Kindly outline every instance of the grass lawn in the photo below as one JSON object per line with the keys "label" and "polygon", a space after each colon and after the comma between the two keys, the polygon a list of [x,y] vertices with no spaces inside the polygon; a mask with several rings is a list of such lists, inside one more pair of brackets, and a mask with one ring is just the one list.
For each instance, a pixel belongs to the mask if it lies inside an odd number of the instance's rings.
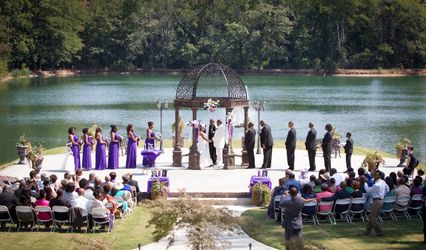
{"label": "grass lawn", "polygon": [[55,232],[45,231],[35,232],[27,231],[15,232],[13,227],[11,232],[4,231],[0,233],[0,249],[77,249],[81,250],[86,249],[136,249],[139,243],[143,246],[153,242],[151,235],[154,228],[145,228],[151,215],[148,209],[144,205],[140,205],[134,208],[133,213],[128,216],[123,220],[119,219],[115,221],[114,227],[111,233],[101,232],[96,231],[95,235],[91,232],[87,233],[77,233]]}
{"label": "grass lawn", "polygon": [[[396,222],[386,221],[380,224],[385,236],[380,238],[375,236],[366,237],[357,235],[364,231],[367,225],[359,221],[349,224],[339,220],[335,226],[327,222],[321,222],[321,225],[315,227],[310,223],[304,223],[304,241],[306,249],[363,249],[426,249],[426,245],[423,242],[423,228],[421,220],[413,217],[412,222],[401,218]],[[284,235],[284,230],[278,222],[266,218],[266,209],[260,208],[256,209],[248,210],[242,214],[242,226],[245,232],[258,241],[275,248],[280,249],[284,249],[283,241]]]}

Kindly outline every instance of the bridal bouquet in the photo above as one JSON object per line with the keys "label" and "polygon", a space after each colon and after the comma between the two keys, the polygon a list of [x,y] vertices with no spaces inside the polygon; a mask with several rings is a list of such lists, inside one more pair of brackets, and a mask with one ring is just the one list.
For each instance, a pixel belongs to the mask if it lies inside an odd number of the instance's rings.
{"label": "bridal bouquet", "polygon": [[210,112],[214,112],[217,108],[219,104],[219,100],[217,100],[215,101],[210,98],[205,104],[204,102],[204,108],[210,111]]}

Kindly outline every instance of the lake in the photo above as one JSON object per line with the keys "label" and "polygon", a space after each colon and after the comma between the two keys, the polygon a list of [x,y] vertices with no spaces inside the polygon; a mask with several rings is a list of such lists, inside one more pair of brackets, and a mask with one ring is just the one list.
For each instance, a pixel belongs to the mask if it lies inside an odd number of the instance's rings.
{"label": "lake", "polygon": [[[289,120],[294,121],[298,140],[304,140],[308,130],[308,122],[314,122],[320,139],[323,135],[325,123],[331,123],[343,137],[347,131],[352,132],[355,145],[374,148],[393,153],[395,145],[401,137],[410,138],[415,146],[416,155],[424,161],[426,157],[426,76],[406,77],[337,77],[254,75],[243,75],[242,78],[248,89],[250,100],[265,100],[265,111],[261,113],[261,118],[271,124],[274,140],[283,140],[287,133],[287,124]],[[99,124],[104,130],[104,136],[108,135],[110,123],[119,126],[119,131],[123,136],[128,123],[134,124],[137,134],[142,135],[149,120],[155,121],[158,131],[160,117],[155,103],[158,99],[173,102],[177,85],[181,79],[180,75],[140,74],[136,75],[100,74],[98,75],[80,75],[69,77],[62,77],[19,79],[0,84],[0,137],[2,141],[0,145],[0,164],[17,158],[15,144],[20,135],[24,134],[32,140],[33,144],[41,143],[48,148],[65,145],[68,127],[76,127],[80,134],[83,127],[89,127],[93,124]],[[170,127],[174,120],[173,106],[169,104],[169,109],[163,112],[163,138],[171,138],[172,134]],[[203,110],[198,113],[201,120],[206,121],[210,118],[225,118],[225,110],[219,109],[213,113]],[[183,121],[189,121],[191,117],[190,110],[181,110]],[[242,122],[243,114],[242,109],[235,110],[237,122]],[[257,124],[257,113],[251,108],[249,113],[252,120]],[[237,128],[235,136],[242,136],[243,130]],[[185,128],[185,136],[189,136],[190,130]]]}

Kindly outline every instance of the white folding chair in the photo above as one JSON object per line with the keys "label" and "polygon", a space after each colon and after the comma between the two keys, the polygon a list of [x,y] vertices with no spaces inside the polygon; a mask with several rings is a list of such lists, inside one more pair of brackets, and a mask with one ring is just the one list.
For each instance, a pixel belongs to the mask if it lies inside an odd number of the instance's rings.
{"label": "white folding chair", "polygon": [[410,202],[411,197],[407,195],[401,195],[403,196],[399,196],[396,201],[395,204],[394,210],[398,212],[402,212],[406,218],[407,220],[411,220],[411,218],[408,212],[408,206]]}
{"label": "white folding chair", "polygon": [[[335,223],[332,216],[333,216],[332,213],[333,205],[334,201],[320,201],[318,204],[318,206],[317,215],[326,216],[328,216],[329,221],[331,224],[335,224]],[[326,209],[322,209],[320,208],[324,206],[328,206],[327,207]],[[317,220],[318,224],[319,224],[319,219],[318,222]]]}
{"label": "white folding chair", "polygon": [[351,223],[355,215],[359,215],[361,218],[363,222],[365,222],[364,213],[365,204],[366,202],[366,198],[353,198],[351,202],[351,203],[349,211],[350,217],[350,221]]}
{"label": "white folding chair", "polygon": [[0,216],[0,222],[3,223],[10,223],[10,225],[8,231],[10,231],[13,223],[13,221],[8,208],[6,206],[2,205],[0,205],[0,214],[2,214],[2,216]]}
{"label": "white folding chair", "polygon": [[351,199],[350,198],[346,198],[344,199],[337,199],[334,204],[332,215],[334,220],[335,225],[336,223],[336,213],[337,215],[336,209],[340,215],[341,214],[342,217],[346,219],[347,223],[350,223],[351,221],[349,216],[349,212],[351,201]]}
{"label": "white folding chair", "polygon": [[32,226],[31,231],[33,231],[34,225],[36,221],[35,217],[34,216],[34,211],[31,206],[16,206],[16,211],[18,223],[18,227],[17,231],[19,232],[20,229],[22,225],[22,223],[31,223]]}
{"label": "white folding chair", "polygon": [[108,224],[108,230],[107,228],[108,233],[110,232],[111,228],[110,217],[110,213],[108,209],[104,208],[92,208],[93,227],[93,228],[92,232],[94,233],[97,225],[99,226],[101,225]]}
{"label": "white folding chair", "polygon": [[390,218],[394,221],[396,221],[396,217],[394,213],[394,209],[396,198],[395,196],[391,196],[389,197],[385,197],[384,200],[382,209],[382,213],[385,215],[387,213],[389,214]]}
{"label": "white folding chair", "polygon": [[[35,210],[36,214],[36,221],[38,225],[37,230],[38,231],[43,223],[47,223],[48,222],[53,221],[52,216],[52,211],[50,207],[48,206],[36,206],[34,210]],[[48,213],[49,217],[49,219],[40,219],[39,217],[40,213]]]}
{"label": "white folding chair", "polygon": [[408,209],[414,210],[419,217],[421,219],[422,219],[420,211],[421,211],[423,205],[422,202],[422,195],[420,194],[416,194],[412,196],[410,201],[408,205]]}
{"label": "white folding chair", "polygon": [[302,215],[308,217],[312,217],[312,219],[315,227],[319,223],[317,215],[317,201],[315,200],[311,200],[313,201],[306,202],[305,201],[304,206],[302,209]]}
{"label": "white folding chair", "polygon": [[[65,206],[53,206],[52,210],[53,216],[53,223],[51,231],[54,232],[56,228],[60,225],[65,225],[69,223],[68,219],[69,217],[69,208]],[[67,231],[67,233],[69,229],[68,227]]]}

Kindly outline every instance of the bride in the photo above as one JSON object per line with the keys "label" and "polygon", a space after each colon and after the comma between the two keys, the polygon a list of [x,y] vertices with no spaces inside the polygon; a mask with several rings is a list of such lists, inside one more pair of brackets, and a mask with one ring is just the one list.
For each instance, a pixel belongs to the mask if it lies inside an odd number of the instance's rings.
{"label": "bride", "polygon": [[209,151],[209,140],[207,135],[206,134],[206,128],[205,124],[203,124],[200,126],[200,130],[198,138],[197,147],[200,154],[200,168],[204,168],[208,167],[212,165],[212,162],[210,158]]}

